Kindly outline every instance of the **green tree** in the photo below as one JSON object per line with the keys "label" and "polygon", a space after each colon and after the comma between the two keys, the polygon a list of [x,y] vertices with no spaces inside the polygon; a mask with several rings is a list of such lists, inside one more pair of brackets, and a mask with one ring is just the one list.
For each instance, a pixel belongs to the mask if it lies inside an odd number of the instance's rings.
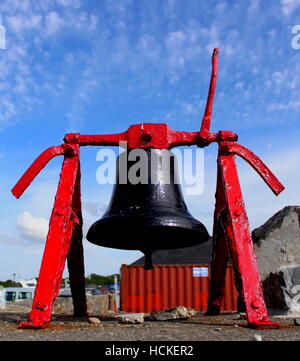
{"label": "green tree", "polygon": [[6,288],[7,287],[21,287],[23,286],[19,283],[15,282],[12,280],[8,280],[4,281],[0,281],[0,285]]}
{"label": "green tree", "polygon": [[[105,276],[92,273],[93,274],[89,275],[86,279],[86,284],[106,285],[113,284],[114,282],[114,275],[111,275]],[[120,280],[120,275],[118,273],[117,277],[119,283]]]}

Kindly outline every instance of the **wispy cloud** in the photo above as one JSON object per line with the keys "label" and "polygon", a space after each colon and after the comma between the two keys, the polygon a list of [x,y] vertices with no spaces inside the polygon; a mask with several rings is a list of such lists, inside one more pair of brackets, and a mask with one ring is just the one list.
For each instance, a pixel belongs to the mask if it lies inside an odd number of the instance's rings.
{"label": "wispy cloud", "polygon": [[281,0],[281,7],[282,13],[286,16],[291,15],[294,11],[300,7],[300,0]]}
{"label": "wispy cloud", "polygon": [[53,35],[59,31],[64,24],[64,22],[63,20],[57,12],[51,11],[45,17],[46,33],[49,35]]}
{"label": "wispy cloud", "polygon": [[39,28],[41,25],[42,19],[43,19],[42,15],[33,15],[35,14],[25,15],[18,14],[13,16],[8,16],[6,20],[8,24],[15,33],[26,30],[31,30]]}
{"label": "wispy cloud", "polygon": [[7,96],[3,95],[4,96],[0,96],[0,130],[4,128],[5,126],[9,124],[9,119],[13,117],[16,113],[16,107],[12,100],[11,99],[11,98],[8,94]]}
{"label": "wispy cloud", "polygon": [[[59,94],[63,86],[62,80],[68,82],[68,78],[61,78],[61,71],[55,74],[49,70],[56,54],[45,49],[53,42],[53,37],[57,37],[64,32],[76,32],[78,39],[82,37],[88,39],[88,34],[95,30],[98,19],[94,14],[80,10],[81,1],[58,0],[56,4],[62,7],[58,13],[54,2],[46,1],[41,4],[28,0],[21,3],[13,0],[8,2],[4,1],[0,6],[0,11],[2,15],[2,19],[7,31],[7,45],[6,50],[2,51],[0,62],[1,71],[0,76],[1,80],[0,89],[5,95],[1,99],[0,129],[16,122],[16,116],[21,112],[28,111],[33,103],[42,105],[43,94],[50,91],[52,95]],[[80,99],[73,99],[76,103]],[[78,13],[74,17],[76,10]],[[37,49],[33,53],[32,49]]]}
{"label": "wispy cloud", "polygon": [[275,103],[270,103],[267,108],[267,111],[276,111],[281,110],[285,111],[290,110],[296,110],[300,108],[300,99],[298,100],[290,101],[286,103],[279,103],[281,102]]}
{"label": "wispy cloud", "polygon": [[57,2],[59,5],[66,6],[70,6],[76,9],[80,7],[81,5],[81,1],[79,0],[57,0]]}
{"label": "wispy cloud", "polygon": [[[172,87],[182,86],[181,82],[190,83],[189,75],[199,76],[199,92],[201,97],[205,97],[209,71],[209,61],[212,49],[219,46],[221,50],[220,57],[220,80],[230,77],[235,84],[246,83],[250,71],[255,77],[255,93],[245,89],[243,94],[253,96],[252,101],[260,102],[254,95],[258,93],[263,101],[268,99],[266,84],[269,92],[273,85],[279,97],[287,89],[296,91],[300,78],[290,75],[297,61],[291,59],[278,69],[269,69],[263,60],[267,49],[274,51],[278,48],[278,33],[276,37],[277,20],[265,24],[266,32],[258,34],[253,22],[257,22],[257,28],[265,22],[264,17],[266,4],[257,0],[236,4],[225,1],[219,1],[214,4],[213,17],[209,6],[192,1],[185,5],[185,15],[179,22],[178,11],[182,10],[179,1],[169,1],[165,3],[160,14],[156,2],[143,6],[137,14],[132,2],[108,1],[98,5],[97,10],[85,6],[82,1],[61,0],[39,3],[29,0],[22,2],[5,0],[0,6],[4,21],[8,31],[8,46],[0,65],[6,71],[1,74],[6,93],[10,97],[14,110],[2,113],[2,128],[9,125],[19,112],[32,109],[32,104],[44,106],[45,101],[55,103],[58,98],[63,98],[65,125],[66,131],[79,131],[84,127],[88,108],[95,100],[98,93],[104,103],[110,96],[109,101],[113,101],[110,90],[118,87],[111,82],[116,82],[123,87],[122,91],[136,98],[140,95],[146,97],[147,92],[152,95],[159,94],[166,84]],[[299,1],[284,0],[274,6],[289,14],[297,10]],[[233,101],[232,91],[234,87],[229,81],[224,90],[225,97]],[[234,21],[243,13],[247,14],[242,24]],[[150,117],[161,119],[166,112],[165,110]],[[206,15],[198,19],[195,9]],[[186,117],[190,116],[191,107],[186,107]],[[218,106],[223,114],[223,102]],[[174,108],[167,113],[175,113],[175,101]],[[237,66],[240,71],[230,71]],[[245,111],[243,115],[250,116],[249,111]],[[129,86],[123,85],[128,78]],[[183,92],[178,92],[177,101]],[[62,44],[57,39],[65,39]],[[191,98],[185,102],[192,104]]]}

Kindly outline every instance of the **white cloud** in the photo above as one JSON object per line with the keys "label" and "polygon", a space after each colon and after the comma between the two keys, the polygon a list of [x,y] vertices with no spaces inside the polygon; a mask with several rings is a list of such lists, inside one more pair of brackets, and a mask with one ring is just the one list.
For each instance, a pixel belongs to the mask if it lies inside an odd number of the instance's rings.
{"label": "white cloud", "polygon": [[186,38],[185,34],[181,31],[175,31],[177,32],[172,32],[167,35],[167,37],[166,42],[168,47],[177,48],[179,43],[180,45]]}
{"label": "white cloud", "polygon": [[19,32],[25,30],[31,30],[39,28],[41,24],[42,19],[42,15],[30,15],[32,16],[18,14],[18,15],[13,16],[9,16],[7,19],[8,24],[10,25],[15,32]]}
{"label": "white cloud", "polygon": [[[57,12],[52,1],[45,0],[41,3],[29,0],[18,1],[10,0],[1,2],[0,7],[0,23],[4,22],[7,35],[6,50],[1,54],[0,63],[0,90],[4,95],[0,99],[0,130],[17,122],[16,115],[25,112],[29,112],[33,109],[32,105],[38,106],[43,104],[43,95],[47,93],[47,98],[51,101],[54,97],[58,97],[61,93],[71,91],[70,80],[74,80],[72,71],[69,76],[62,76],[62,72],[56,73],[51,72],[51,62],[54,51],[43,50],[45,44],[49,43],[49,37],[58,37],[62,30],[68,29],[76,36],[84,37],[93,34],[98,23],[98,17],[91,12],[78,10],[81,5],[81,1],[71,0],[57,0],[58,5],[62,6]],[[81,123],[81,117],[77,112],[81,113],[90,94],[89,90],[96,80],[91,77],[86,82],[86,77],[83,72],[75,79],[80,83],[74,99],[74,104],[68,112],[75,121],[75,126]],[[75,51],[71,53],[75,61],[74,65],[67,63],[65,68],[76,67],[81,63],[85,73],[88,68],[92,74],[95,69],[95,62],[86,68],[86,64],[90,63],[92,49],[86,54]],[[39,60],[34,56],[38,54]]]}
{"label": "white cloud", "polygon": [[39,217],[35,217],[30,213],[26,211],[20,214],[17,218],[17,225],[22,236],[29,239],[36,241],[44,241],[46,238],[48,230],[48,222],[45,218]]}
{"label": "white cloud", "polygon": [[73,27],[79,31],[87,32],[89,31],[93,31],[98,23],[98,19],[95,15],[91,14],[86,13],[88,12],[82,11],[76,17],[76,21],[73,20],[75,19],[70,18],[68,19],[70,27]]}
{"label": "white cloud", "polygon": [[76,9],[80,7],[81,5],[81,1],[79,0],[57,0],[57,3],[60,5],[67,7],[67,6],[71,6]]}
{"label": "white cloud", "polygon": [[47,34],[52,35],[58,32],[60,29],[64,24],[64,23],[62,19],[57,12],[51,11],[50,13],[46,15],[45,20],[46,26],[46,30]]}
{"label": "white cloud", "polygon": [[274,71],[266,80],[266,87],[277,94],[282,94],[282,99],[284,95],[289,94],[289,100],[294,96],[298,96],[298,90],[300,83],[299,69],[300,69],[299,65],[297,64],[290,64],[290,66]]}
{"label": "white cloud", "polygon": [[271,111],[282,110],[286,111],[289,110],[295,110],[300,109],[300,100],[292,100],[294,101],[289,101],[286,103],[279,103],[281,102],[274,103],[270,103],[267,108],[267,111]]}
{"label": "white cloud", "polygon": [[0,130],[7,125],[9,120],[16,112],[16,108],[14,103],[12,102],[10,97],[6,95],[0,97]]}
{"label": "white cloud", "polygon": [[288,69],[283,69],[282,71],[278,71],[274,72],[272,76],[274,84],[278,87],[280,87],[282,84],[286,83],[287,79],[288,79],[289,73]]}
{"label": "white cloud", "polygon": [[284,15],[288,16],[289,15],[293,13],[296,9],[300,7],[300,0],[281,0],[281,9]]}
{"label": "white cloud", "polygon": [[[1,2],[1,10],[4,12],[16,13],[18,11],[28,11],[33,4],[32,5],[31,0],[21,0],[23,1],[15,0],[5,0]],[[47,2],[46,0],[44,1]]]}

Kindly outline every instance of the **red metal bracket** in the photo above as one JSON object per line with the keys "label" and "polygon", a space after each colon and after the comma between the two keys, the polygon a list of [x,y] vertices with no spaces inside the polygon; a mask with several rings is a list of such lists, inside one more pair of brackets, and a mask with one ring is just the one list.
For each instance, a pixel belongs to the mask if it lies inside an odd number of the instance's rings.
{"label": "red metal bracket", "polygon": [[234,154],[238,155],[248,162],[257,172],[269,187],[275,195],[279,195],[285,188],[267,166],[263,162],[259,157],[255,155],[252,151],[245,147],[237,143],[221,142],[220,145],[220,152],[225,155],[226,154]]}
{"label": "red metal bracket", "polygon": [[81,211],[80,188],[79,146],[75,144],[63,144],[63,145],[51,147],[44,151],[32,164],[11,191],[18,199],[37,175],[53,157],[60,155],[64,155],[64,160],[56,197],[50,221],[46,244],[44,254],[34,298],[32,309],[28,322],[20,322],[20,328],[41,328],[46,326],[50,322],[53,303],[58,294],[66,259],[68,256],[69,272],[71,281],[70,284],[73,297],[74,309],[74,314],[82,316],[86,315],[86,305],[82,241],[82,220]]}
{"label": "red metal bracket", "polygon": [[246,211],[243,200],[235,163],[235,155],[239,155],[252,166],[277,196],[284,188],[275,176],[261,160],[250,150],[236,143],[238,135],[230,131],[210,132],[213,103],[215,93],[218,65],[218,49],[214,49],[212,60],[212,71],[207,101],[200,132],[186,132],[173,130],[166,124],[156,124],[148,123],[131,125],[126,132],[103,135],[83,135],[79,133],[66,134],[62,145],[48,148],[36,159],[12,189],[12,193],[19,198],[37,175],[53,157],[64,154],[64,159],[57,192],[52,213],[41,267],[29,321],[20,323],[21,328],[43,328],[50,322],[53,303],[58,294],[66,258],[68,263],[75,314],[79,316],[87,315],[84,282],[84,271],[82,241],[82,219],[81,208],[79,147],[88,145],[97,146],[123,146],[130,149],[151,147],[165,149],[186,145],[196,145],[203,148],[214,142],[219,143],[218,172],[213,238],[214,246],[211,269],[211,282],[208,313],[214,314],[219,313],[224,290],[226,264],[230,253],[234,263],[237,287],[245,303],[249,327],[257,328],[278,327],[278,324],[271,322],[268,318],[260,283]]}
{"label": "red metal bracket", "polygon": [[208,138],[209,134],[210,127],[212,115],[214,97],[215,95],[217,77],[218,67],[218,60],[219,48],[218,50],[217,48],[213,50],[212,61],[212,68],[211,77],[208,95],[206,106],[201,126],[200,135],[203,138]]}
{"label": "red metal bracket", "polygon": [[72,146],[61,145],[59,146],[54,146],[47,149],[42,153],[39,156],[31,165],[16,184],[11,191],[16,198],[19,198],[30,184],[37,175],[46,165],[52,158],[56,156],[65,154],[68,148],[69,151],[73,150]]}
{"label": "red metal bracket", "polygon": [[210,290],[208,309],[207,314],[219,314],[224,293],[226,269],[229,253],[232,259],[235,272],[236,285],[241,297],[244,301],[249,327],[260,329],[281,327],[278,323],[269,320],[267,311],[264,300],[263,293],[258,271],[249,224],[238,177],[235,161],[235,154],[242,156],[261,176],[275,194],[279,194],[284,188],[275,176],[264,164],[259,158],[246,148],[238,144],[233,145],[225,143],[220,143],[219,147],[218,166],[218,176],[216,196],[216,204],[214,218],[213,245],[214,243],[211,267]]}

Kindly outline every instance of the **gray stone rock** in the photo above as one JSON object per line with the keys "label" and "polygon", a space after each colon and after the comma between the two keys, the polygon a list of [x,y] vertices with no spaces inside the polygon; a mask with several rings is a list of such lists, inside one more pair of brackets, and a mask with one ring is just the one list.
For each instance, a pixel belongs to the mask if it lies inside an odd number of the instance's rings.
{"label": "gray stone rock", "polygon": [[253,339],[255,341],[262,341],[262,335],[260,334],[254,334]]}
{"label": "gray stone rock", "polygon": [[186,319],[194,315],[195,315],[196,311],[192,309],[188,309],[187,307],[183,306],[179,306],[177,307],[159,311],[152,312],[151,315],[151,319],[159,321],[173,320],[176,319]]}
{"label": "gray stone rock", "polygon": [[273,216],[264,224],[252,232],[252,236],[260,274],[261,280],[265,280],[272,272],[276,272],[285,268],[299,266],[300,264],[300,207],[296,206],[287,206],[278,212]]}
{"label": "gray stone rock", "polygon": [[125,314],[117,315],[115,318],[117,319],[119,323],[126,324],[140,324],[144,323],[144,313],[123,313]]}
{"label": "gray stone rock", "polygon": [[263,285],[266,303],[269,308],[277,310],[289,311],[291,313],[295,313],[300,312],[300,266],[294,267],[283,269],[280,271],[271,273],[263,282]]}
{"label": "gray stone rock", "polygon": [[93,324],[97,324],[97,325],[101,324],[101,322],[99,318],[95,317],[89,317],[88,320],[89,323]]}
{"label": "gray stone rock", "polygon": [[291,313],[300,311],[300,207],[296,206],[287,206],[273,216],[264,224],[252,232],[252,236],[254,244],[255,252],[267,306],[272,313]]}
{"label": "gray stone rock", "polygon": [[[113,305],[114,295],[110,294],[103,294],[101,295],[94,295],[96,296],[87,295],[87,310],[89,314],[94,314],[107,313],[108,311],[112,311]],[[73,302],[72,297],[59,297],[54,301],[53,312],[55,314],[72,314],[74,309],[73,306]]]}

